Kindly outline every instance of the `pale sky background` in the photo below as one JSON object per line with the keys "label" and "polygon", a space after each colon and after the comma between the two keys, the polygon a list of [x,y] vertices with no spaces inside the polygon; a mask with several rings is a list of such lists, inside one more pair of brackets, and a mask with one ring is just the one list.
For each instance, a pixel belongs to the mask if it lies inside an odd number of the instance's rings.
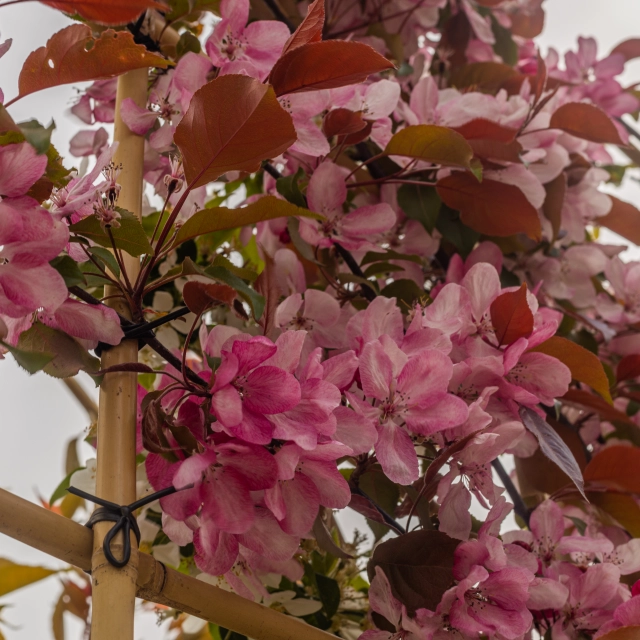
{"label": "pale sky background", "polygon": [[[0,487],[36,502],[38,492],[47,498],[63,477],[63,459],[67,441],[82,434],[89,424],[86,415],[62,383],[41,373],[31,377],[17,366],[10,357],[0,363],[0,425],[3,441],[0,451]],[[619,42],[630,37],[640,37],[640,0],[546,0],[547,19],[545,31],[538,41],[544,52],[551,45],[561,53],[575,48],[578,35],[597,37],[601,54],[606,54]],[[0,61],[0,84],[8,101],[16,94],[18,73],[26,56],[34,49],[44,44],[51,35],[70,23],[62,14],[35,2],[0,8],[0,33],[2,39],[13,38],[13,47]],[[14,630],[1,628],[8,640],[46,640],[53,637],[50,628],[52,608],[61,589],[57,577],[0,598],[0,604],[12,604],[3,613],[4,618],[20,628]],[[68,140],[78,128],[78,121],[67,113],[74,95],[71,85],[47,90],[24,98],[8,110],[17,122],[35,118],[45,125],[53,118],[58,126],[52,140],[64,156],[68,151]],[[63,566],[46,555],[0,534],[0,556],[17,562],[55,567]],[[167,636],[157,628],[153,616],[145,613],[136,624],[136,640],[158,640]],[[628,181],[618,193],[622,198],[640,205],[640,187],[634,181]],[[629,84],[640,82],[640,60],[628,64],[623,81]],[[68,616],[66,620],[67,640],[81,640],[81,625]],[[83,444],[81,451],[83,460],[91,456],[91,447]],[[86,375],[81,380],[90,391],[94,385]],[[359,520],[349,518],[350,524]]]}

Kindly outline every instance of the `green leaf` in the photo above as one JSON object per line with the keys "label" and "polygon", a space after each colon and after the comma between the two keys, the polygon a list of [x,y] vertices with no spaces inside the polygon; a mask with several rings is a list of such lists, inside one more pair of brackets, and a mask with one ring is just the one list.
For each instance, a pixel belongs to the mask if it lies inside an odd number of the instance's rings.
{"label": "green leaf", "polygon": [[367,278],[393,272],[403,271],[403,267],[386,262],[376,262],[368,267],[364,272],[365,277]]}
{"label": "green leaf", "polygon": [[443,204],[437,221],[436,226],[445,239],[455,246],[464,258],[471,252],[480,238],[480,234],[462,223],[458,212]]}
{"label": "green leaf", "polygon": [[58,500],[66,496],[67,494],[67,490],[70,486],[70,482],[72,475],[76,472],[87,467],[78,467],[69,473],[60,483],[54,491],[49,500],[49,504],[52,505]]}
{"label": "green leaf", "polygon": [[299,228],[300,222],[298,218],[290,217],[287,223],[287,229],[292,242],[294,246],[303,258],[315,264],[319,264],[316,259],[313,247],[300,237]]}
{"label": "green leaf", "polygon": [[265,298],[248,286],[243,280],[233,273],[223,267],[217,266],[211,266],[204,270],[204,274],[218,281],[228,285],[238,292],[238,293],[251,307],[256,321],[260,319],[264,310],[265,302]]}
{"label": "green leaf", "polygon": [[419,221],[430,234],[434,231],[440,210],[441,206],[441,201],[434,187],[430,186],[410,185],[401,185],[398,191],[397,198],[400,207],[408,218]]}
{"label": "green leaf", "polygon": [[332,618],[337,611],[341,600],[341,593],[340,588],[336,580],[317,573],[315,577],[319,595],[326,615],[328,618]]}
{"label": "green leaf", "polygon": [[494,52],[501,57],[504,63],[512,67],[518,62],[518,47],[511,35],[511,31],[500,24],[492,13],[490,13],[493,33],[495,37],[495,42],[493,46]]}
{"label": "green leaf", "polygon": [[428,125],[411,125],[399,131],[391,139],[383,152],[388,155],[404,156],[439,165],[469,168],[474,154],[473,149],[462,135],[450,128],[436,125]]}
{"label": "green leaf", "polygon": [[30,329],[22,333],[19,339],[17,348],[32,355],[38,355],[48,358],[53,354],[53,358],[42,367],[45,373],[57,378],[64,378],[76,375],[81,370],[92,372],[100,370],[100,361],[88,353],[79,342],[61,331],[36,322]]}
{"label": "green leaf", "polygon": [[[153,249],[140,222],[134,214],[121,208],[116,209],[121,215],[119,228],[111,227],[111,231],[116,247],[135,257],[145,254],[149,255],[153,254]],[[102,227],[96,216],[91,215],[70,226],[70,230],[104,247],[111,247],[112,243],[107,233]]]}
{"label": "green leaf", "polygon": [[211,209],[203,209],[190,218],[181,228],[173,244],[173,248],[188,240],[208,233],[250,225],[262,221],[291,216],[301,216],[322,219],[320,215],[272,196],[265,196],[245,207],[234,209],[223,207]]}
{"label": "green leaf", "polygon": [[219,266],[225,268],[244,280],[252,282],[255,281],[258,276],[256,272],[250,269],[239,267],[235,265],[223,255],[217,255],[213,261],[213,266]]}
{"label": "green leaf", "polygon": [[0,557],[0,597],[4,595],[39,581],[52,575],[58,573],[58,571],[39,566],[32,566],[16,564],[9,560]]}
{"label": "green leaf", "polygon": [[307,202],[299,187],[300,180],[305,176],[305,171],[300,167],[296,173],[288,176],[282,177],[276,180],[276,186],[278,193],[284,197],[289,202],[300,207],[307,208]]}
{"label": "green leaf", "polygon": [[35,353],[17,348],[2,341],[0,342],[13,356],[18,364],[29,373],[33,374],[43,369],[55,357],[53,353],[47,353],[43,352]]}
{"label": "green leaf", "polygon": [[44,127],[37,120],[34,119],[20,123],[17,125],[27,141],[37,151],[38,155],[44,154],[49,150],[52,132],[56,127],[55,122],[52,120],[48,127]]}
{"label": "green leaf", "polygon": [[51,261],[50,264],[63,278],[67,287],[72,287],[77,285],[81,285],[86,283],[84,276],[77,263],[69,255],[62,255]]}
{"label": "green leaf", "polygon": [[107,249],[99,247],[91,247],[87,250],[95,257],[114,274],[119,277],[120,275],[120,268],[116,259],[113,253]]}
{"label": "green leaf", "polygon": [[407,279],[400,279],[391,283],[382,289],[380,293],[386,297],[396,297],[402,309],[404,303],[406,311],[414,305],[415,301],[426,295],[425,291],[419,287],[415,281]]}
{"label": "green leaf", "polygon": [[179,59],[187,53],[192,52],[198,55],[201,51],[201,44],[197,37],[189,31],[185,31],[180,36],[180,38],[176,46],[177,59]]}
{"label": "green leaf", "polygon": [[[360,476],[358,484],[362,490],[375,504],[379,506],[387,513],[393,515],[399,500],[399,488],[395,483],[388,479],[381,469],[380,465],[376,464],[369,470]],[[367,523],[374,534],[376,541],[380,539],[389,531],[389,527],[382,523],[367,519]]]}

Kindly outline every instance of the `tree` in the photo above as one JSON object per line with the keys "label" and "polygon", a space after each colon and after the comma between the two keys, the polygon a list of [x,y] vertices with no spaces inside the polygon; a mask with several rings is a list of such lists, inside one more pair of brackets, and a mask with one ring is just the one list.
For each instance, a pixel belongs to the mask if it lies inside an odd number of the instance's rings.
{"label": "tree", "polygon": [[[580,38],[577,51],[543,57],[534,46],[545,19],[541,0],[441,0],[389,2],[183,2],[66,0],[46,3],[78,18],[25,60],[16,99],[52,86],[92,80],[71,110],[86,124],[117,122],[115,144],[104,128],[78,131],[71,143],[71,155],[96,159],[85,175],[66,169],[50,140],[51,130],[34,121],[16,124],[0,106],[0,351],[28,371],[67,379],[85,370],[107,394],[114,376],[138,377],[137,466],[149,491],[177,490],[137,512],[141,547],[173,565],[343,637],[370,640],[434,638],[519,638],[533,630],[549,638],[623,638],[619,629],[640,628],[638,465],[640,389],[640,264],[620,260],[618,249],[597,242],[601,226],[640,244],[638,208],[600,191],[603,183],[620,181],[627,167],[615,164],[608,150],[615,145],[635,164],[638,152],[629,140],[640,102],[615,79],[640,51],[633,39],[599,59],[595,40]],[[96,494],[92,469],[70,469],[50,502],[72,518],[81,503],[65,491],[71,486]],[[53,620],[67,610],[89,621],[91,585],[67,580]],[[138,145],[149,203],[141,218],[125,179],[134,163],[128,144]],[[372,532],[347,542],[332,513],[348,507],[366,516]],[[16,589],[49,574],[3,561],[0,568]],[[137,82],[136,96],[116,96],[116,77],[126,75]],[[211,624],[198,630],[200,639],[240,637]],[[183,638],[191,637],[186,617],[164,612]],[[520,529],[501,533],[501,523],[512,509]],[[487,513],[481,522],[469,514],[473,496]],[[219,18],[206,42],[200,35],[212,12]],[[508,474],[500,461],[515,456],[515,477]]]}

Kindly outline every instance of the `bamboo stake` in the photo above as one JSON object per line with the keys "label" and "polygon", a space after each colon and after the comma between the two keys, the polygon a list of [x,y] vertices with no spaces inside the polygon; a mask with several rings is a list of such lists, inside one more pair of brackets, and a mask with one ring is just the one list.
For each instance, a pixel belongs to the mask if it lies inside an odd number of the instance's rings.
{"label": "bamboo stake", "polygon": [[[135,373],[109,373],[105,377],[100,389],[97,437],[98,442],[96,488],[97,495],[117,504],[128,504],[136,500],[135,463],[137,377]],[[131,533],[132,550],[130,562],[121,569],[113,567],[105,558],[102,548],[103,539],[114,524],[102,521],[94,526],[94,551],[92,561],[92,640],[133,640],[136,582],[138,557],[135,538]],[[118,205],[140,217],[142,201],[144,138],[133,134],[120,118],[120,105],[125,98],[132,98],[138,106],[146,107],[148,69],[139,69],[119,76],[117,90],[114,139],[119,143],[113,162],[123,165],[118,181],[122,188],[118,201]],[[103,353],[101,365],[103,369],[127,362],[136,362],[138,358],[138,346],[136,340],[129,340]],[[139,270],[139,260],[125,255],[124,266],[131,281],[135,281]],[[131,311],[123,298],[110,298],[113,307],[123,316],[131,318]],[[123,544],[122,533],[118,533],[110,548],[118,558],[122,554]],[[106,289],[106,295],[114,295],[118,291]]]}
{"label": "bamboo stake", "polygon": [[[242,597],[168,568],[148,554],[140,553],[137,580],[137,595],[141,598],[186,612],[257,640],[328,640],[334,636],[307,624],[303,621],[250,601]],[[0,532],[82,569],[87,570],[91,567],[92,543],[92,534],[87,528],[8,492],[0,489]],[[113,610],[112,617],[119,617],[120,611]]]}

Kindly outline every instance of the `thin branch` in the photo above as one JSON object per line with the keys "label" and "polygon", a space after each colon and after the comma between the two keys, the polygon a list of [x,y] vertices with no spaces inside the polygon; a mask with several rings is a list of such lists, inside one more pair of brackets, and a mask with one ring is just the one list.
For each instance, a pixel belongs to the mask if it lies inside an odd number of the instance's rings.
{"label": "thin branch", "polygon": [[264,4],[268,7],[273,14],[277,20],[285,24],[289,30],[292,34],[295,30],[295,26],[289,19],[285,14],[279,5],[278,0],[263,0]]}
{"label": "thin branch", "polygon": [[397,532],[401,534],[405,534],[407,530],[381,507],[374,502],[367,494],[358,487],[351,485],[351,492],[364,498],[370,502],[371,504],[382,517],[387,525],[389,526]]}
{"label": "thin branch", "polygon": [[515,512],[529,527],[529,521],[530,515],[529,510],[519,492],[498,458],[496,458],[491,463],[498,476],[502,482],[513,503]]}
{"label": "thin branch", "polygon": [[[143,342],[164,359],[179,372],[183,371],[181,361],[155,337],[147,336],[139,337],[139,342]],[[82,289],[74,286],[69,288],[70,292],[80,299],[90,304],[95,305],[102,304],[101,301]],[[207,386],[208,382],[202,378],[194,371],[188,367],[185,367],[185,375],[192,381],[201,386]],[[120,322],[123,328],[132,327],[136,324],[119,315]]]}
{"label": "thin branch", "polygon": [[[348,251],[338,243],[333,243],[336,250],[343,259],[354,275],[366,279],[366,276],[351,253]],[[360,286],[363,297],[364,296],[369,302],[376,298],[376,293],[369,287],[365,285]]]}

